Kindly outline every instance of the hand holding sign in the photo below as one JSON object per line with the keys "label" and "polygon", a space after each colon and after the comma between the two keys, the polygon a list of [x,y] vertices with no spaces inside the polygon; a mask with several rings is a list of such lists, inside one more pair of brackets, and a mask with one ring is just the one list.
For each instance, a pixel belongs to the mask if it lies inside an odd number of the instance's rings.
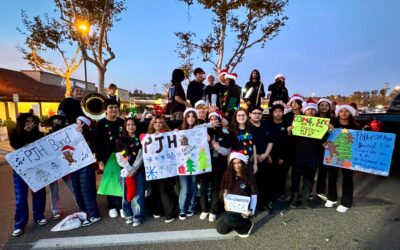
{"label": "hand holding sign", "polygon": [[[328,118],[315,117],[309,116],[298,115],[296,116],[295,116],[292,124],[293,128],[291,129],[293,134],[293,135],[318,139],[322,139],[322,138],[328,130],[330,119]],[[288,130],[289,132],[289,127]]]}

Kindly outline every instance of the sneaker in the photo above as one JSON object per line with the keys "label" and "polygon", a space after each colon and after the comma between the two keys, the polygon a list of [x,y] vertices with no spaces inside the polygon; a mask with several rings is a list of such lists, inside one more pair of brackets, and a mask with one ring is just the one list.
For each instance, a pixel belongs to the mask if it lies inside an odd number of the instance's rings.
{"label": "sneaker", "polygon": [[165,223],[170,223],[174,221],[175,219],[176,218],[172,218],[170,219],[165,219]]}
{"label": "sneaker", "polygon": [[110,209],[109,212],[109,216],[110,218],[114,218],[118,217],[118,213],[117,209]]}
{"label": "sneaker", "polygon": [[101,217],[92,217],[88,219],[87,219],[82,223],[82,227],[89,226],[93,224],[101,219]]}
{"label": "sneaker", "polygon": [[126,220],[126,224],[130,224],[133,223],[133,219],[129,218],[127,219]]}
{"label": "sneaker", "polygon": [[180,213],[179,216],[180,221],[181,220],[185,220],[186,218],[186,214],[184,213]]}
{"label": "sneaker", "polygon": [[12,234],[13,237],[16,237],[21,235],[25,232],[21,229],[15,229]]}
{"label": "sneaker", "polygon": [[326,202],[328,199],[327,200],[327,195],[323,193],[317,194],[317,196],[322,200]]}
{"label": "sneaker", "polygon": [[336,211],[341,212],[339,213],[344,213],[348,211],[349,209],[349,207],[346,207],[342,205],[341,205],[337,207]]}
{"label": "sneaker", "polygon": [[186,215],[189,217],[190,217],[194,215],[194,211],[189,211],[191,210],[187,211]]}
{"label": "sneaker", "polygon": [[120,216],[121,218],[125,218],[125,216],[123,210],[124,209],[120,209]]}
{"label": "sneaker", "polygon": [[300,205],[299,202],[300,204],[299,200],[300,198],[298,194],[298,193],[292,193],[291,198],[290,196],[289,206],[292,208],[296,208]]}
{"label": "sneaker", "polygon": [[52,220],[59,220],[61,218],[61,214],[59,213],[54,213],[52,218],[54,219]]}
{"label": "sneaker", "polygon": [[156,218],[160,218],[162,216],[159,214],[153,214],[153,217]]}
{"label": "sneaker", "polygon": [[134,219],[132,224],[134,228],[135,227],[136,227],[140,225],[141,224],[141,220],[139,219]]}
{"label": "sneaker", "polygon": [[205,212],[202,212],[200,215],[200,219],[203,220],[205,220],[207,217],[209,213]]}
{"label": "sneaker", "polygon": [[273,211],[272,202],[268,202],[266,206],[263,208],[267,211],[268,211],[269,214],[273,214]]}
{"label": "sneaker", "polygon": [[37,221],[38,225],[41,226],[46,225],[48,222],[48,220],[44,218],[42,219]]}
{"label": "sneaker", "polygon": [[253,221],[251,225],[251,226],[248,232],[246,233],[248,234],[238,234],[239,237],[243,238],[247,238],[250,234],[253,228],[254,224]]}
{"label": "sneaker", "polygon": [[209,220],[210,222],[214,222],[216,220],[217,216],[216,214],[210,213],[209,216]]}
{"label": "sneaker", "polygon": [[338,201],[333,201],[327,200],[325,203],[325,207],[330,208],[332,208],[337,202]]}

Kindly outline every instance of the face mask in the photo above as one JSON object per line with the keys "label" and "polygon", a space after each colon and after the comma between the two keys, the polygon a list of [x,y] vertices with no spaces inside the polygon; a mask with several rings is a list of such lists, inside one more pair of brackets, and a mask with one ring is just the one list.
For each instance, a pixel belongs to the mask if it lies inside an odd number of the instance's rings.
{"label": "face mask", "polygon": [[53,131],[57,131],[63,128],[62,127],[60,124],[54,124],[53,127]]}

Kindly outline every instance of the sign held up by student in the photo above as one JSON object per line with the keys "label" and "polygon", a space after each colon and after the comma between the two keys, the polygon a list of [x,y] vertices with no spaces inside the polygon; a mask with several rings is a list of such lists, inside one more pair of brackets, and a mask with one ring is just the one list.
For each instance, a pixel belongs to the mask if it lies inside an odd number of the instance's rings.
{"label": "sign held up by student", "polygon": [[82,134],[76,131],[76,123],[69,126],[33,142],[13,152],[6,155],[6,159],[12,168],[15,170],[34,192],[39,190],[53,182],[65,176],[90,164],[96,161]]}
{"label": "sign held up by student", "polygon": [[292,131],[293,135],[318,139],[322,139],[322,138],[328,130],[329,122],[330,124],[330,119],[328,118],[316,117],[308,116],[299,115],[295,116],[292,124],[293,128]]}
{"label": "sign held up by student", "polygon": [[334,129],[324,146],[325,147],[324,164],[373,174],[377,175],[388,176],[395,142],[395,134],[378,132],[364,131],[360,130]]}
{"label": "sign held up by student", "polygon": [[144,167],[145,165],[146,176],[146,180],[153,180],[166,178],[181,175],[195,175],[207,172],[211,172],[211,160],[206,127],[200,127],[187,130],[174,131],[156,134],[146,134],[142,140]]}

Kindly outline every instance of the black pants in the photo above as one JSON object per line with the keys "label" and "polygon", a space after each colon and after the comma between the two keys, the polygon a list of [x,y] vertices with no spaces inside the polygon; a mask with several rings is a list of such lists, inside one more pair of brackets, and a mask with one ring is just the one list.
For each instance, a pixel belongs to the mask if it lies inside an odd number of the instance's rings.
{"label": "black pants", "polygon": [[318,169],[318,175],[317,179],[316,190],[317,194],[326,194],[327,185],[326,180],[327,178],[328,166],[325,165],[320,162]]}
{"label": "black pants", "polygon": [[300,162],[293,162],[292,169],[292,181],[291,192],[294,193],[299,193],[301,180],[301,177],[303,177],[303,191],[302,193],[304,198],[307,198],[311,195],[312,189],[314,183],[314,179],[318,166],[318,162],[312,162],[308,163]]}
{"label": "black pants", "polygon": [[[342,194],[341,205],[345,206],[346,207],[351,207],[353,202],[353,171],[348,169],[344,169],[342,168],[343,181],[342,182]],[[328,166],[328,200],[333,201],[337,201],[338,196],[337,193],[337,184],[339,168],[336,167]]]}
{"label": "black pants", "polygon": [[263,162],[258,163],[258,170],[255,176],[256,178],[258,190],[258,203],[260,207],[264,207],[268,202],[272,202],[276,200],[278,184],[277,180],[278,174],[277,167],[272,164],[268,164],[266,160]]}
{"label": "black pants", "polygon": [[165,219],[168,220],[176,217],[176,211],[177,197],[175,191],[174,192],[175,178],[173,177],[168,178],[150,181],[152,192],[151,197],[153,214],[161,215],[164,211]]}
{"label": "black pants", "polygon": [[[220,193],[220,187],[222,179],[223,173],[215,171],[216,172],[207,173],[199,175],[200,181],[200,192],[201,196],[200,200],[201,210],[203,212],[209,212],[213,214],[217,214],[222,203],[221,204]],[[208,191],[209,185],[211,188],[211,203],[209,202],[208,195]]]}
{"label": "black pants", "polygon": [[243,218],[240,213],[230,212],[225,212],[218,222],[217,223],[217,232],[221,234],[227,234],[233,230],[234,230],[239,234],[247,234],[250,229],[252,225],[252,222],[247,218]]}
{"label": "black pants", "polygon": [[277,184],[277,194],[278,196],[285,195],[286,193],[286,183],[289,170],[290,167],[287,161],[284,161],[283,164],[278,164],[278,159],[274,159],[273,162],[274,167],[277,171],[277,175],[276,180]]}
{"label": "black pants", "polygon": [[107,195],[107,208],[108,210],[115,209],[119,211],[122,207],[122,197],[115,196],[109,195]]}

